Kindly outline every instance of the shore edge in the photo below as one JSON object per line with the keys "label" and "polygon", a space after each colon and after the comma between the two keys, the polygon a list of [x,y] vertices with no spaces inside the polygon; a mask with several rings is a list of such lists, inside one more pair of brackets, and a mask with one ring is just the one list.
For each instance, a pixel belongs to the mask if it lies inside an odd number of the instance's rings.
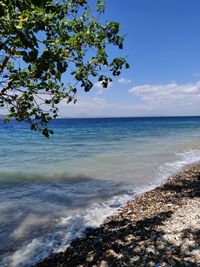
{"label": "shore edge", "polygon": [[97,266],[106,267],[111,266],[115,267],[120,266],[200,266],[200,163],[190,166],[170,177],[157,187],[151,190],[137,196],[132,200],[127,202],[117,213],[110,217],[99,227],[95,229],[88,229],[83,237],[74,240],[64,252],[53,254],[35,265],[35,267],[81,267]]}

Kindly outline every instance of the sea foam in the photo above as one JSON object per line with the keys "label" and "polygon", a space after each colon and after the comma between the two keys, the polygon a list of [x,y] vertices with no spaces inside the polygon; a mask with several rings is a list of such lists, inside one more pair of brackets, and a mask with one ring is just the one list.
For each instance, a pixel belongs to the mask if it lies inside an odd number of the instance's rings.
{"label": "sea foam", "polygon": [[64,251],[70,244],[70,242],[76,238],[83,236],[87,228],[95,228],[101,225],[105,219],[115,213],[128,201],[134,197],[134,195],[140,194],[151,189],[155,188],[158,184],[171,175],[172,175],[188,165],[196,163],[200,161],[200,150],[194,149],[190,150],[186,150],[180,153],[175,153],[176,160],[171,162],[167,162],[158,168],[158,175],[153,182],[141,187],[136,188],[134,191],[130,191],[123,195],[111,197],[113,198],[100,204],[94,204],[89,208],[82,212],[73,216],[61,217],[57,219],[57,227],[46,236],[33,239],[30,243],[18,250],[12,255],[5,258],[0,266],[2,267],[6,265],[6,264],[11,267],[28,267],[42,260],[50,254]]}

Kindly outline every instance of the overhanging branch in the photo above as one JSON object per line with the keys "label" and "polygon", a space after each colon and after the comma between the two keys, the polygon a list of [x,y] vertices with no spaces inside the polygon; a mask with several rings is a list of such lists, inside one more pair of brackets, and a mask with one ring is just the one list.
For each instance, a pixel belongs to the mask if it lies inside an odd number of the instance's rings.
{"label": "overhanging branch", "polygon": [[10,48],[8,53],[6,55],[2,63],[1,65],[0,63],[0,73],[2,73],[11,56],[14,54],[15,48],[14,46]]}
{"label": "overhanging branch", "polygon": [[1,89],[0,93],[0,97],[4,95],[5,93],[10,87],[13,81],[13,79],[10,79],[6,85]]}

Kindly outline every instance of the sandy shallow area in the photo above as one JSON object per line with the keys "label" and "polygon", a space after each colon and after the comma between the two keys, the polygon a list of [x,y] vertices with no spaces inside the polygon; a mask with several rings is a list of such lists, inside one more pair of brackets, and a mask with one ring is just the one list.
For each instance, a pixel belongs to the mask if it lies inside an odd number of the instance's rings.
{"label": "sandy shallow area", "polygon": [[35,266],[40,267],[71,267],[80,266],[85,267],[94,266],[98,267],[137,266],[200,266],[200,165],[196,165],[188,168],[171,177],[160,186],[137,197],[127,203],[117,214],[107,219],[101,227],[94,229],[87,229],[85,236],[81,238],[74,240],[66,251],[61,253],[51,255],[46,259]]}

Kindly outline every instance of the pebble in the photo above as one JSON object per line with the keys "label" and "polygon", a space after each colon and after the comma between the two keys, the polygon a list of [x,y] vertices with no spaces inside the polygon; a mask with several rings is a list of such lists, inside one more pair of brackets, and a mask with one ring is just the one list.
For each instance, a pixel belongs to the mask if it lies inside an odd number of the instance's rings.
{"label": "pebble", "polygon": [[196,165],[178,173],[156,188],[136,197],[133,201],[129,201],[119,212],[106,220],[105,224],[95,230],[85,237],[81,238],[73,244],[63,253],[56,258],[53,255],[42,262],[37,264],[36,267],[60,267],[62,263],[62,267],[76,267],[80,266],[87,267],[108,267],[112,266],[121,267],[126,266],[130,267],[151,266],[167,267],[176,266],[200,266],[200,200],[199,195],[200,184],[199,180],[200,174],[200,166]]}
{"label": "pebble", "polygon": [[100,267],[109,267],[108,263],[104,260],[102,260],[100,264]]}

